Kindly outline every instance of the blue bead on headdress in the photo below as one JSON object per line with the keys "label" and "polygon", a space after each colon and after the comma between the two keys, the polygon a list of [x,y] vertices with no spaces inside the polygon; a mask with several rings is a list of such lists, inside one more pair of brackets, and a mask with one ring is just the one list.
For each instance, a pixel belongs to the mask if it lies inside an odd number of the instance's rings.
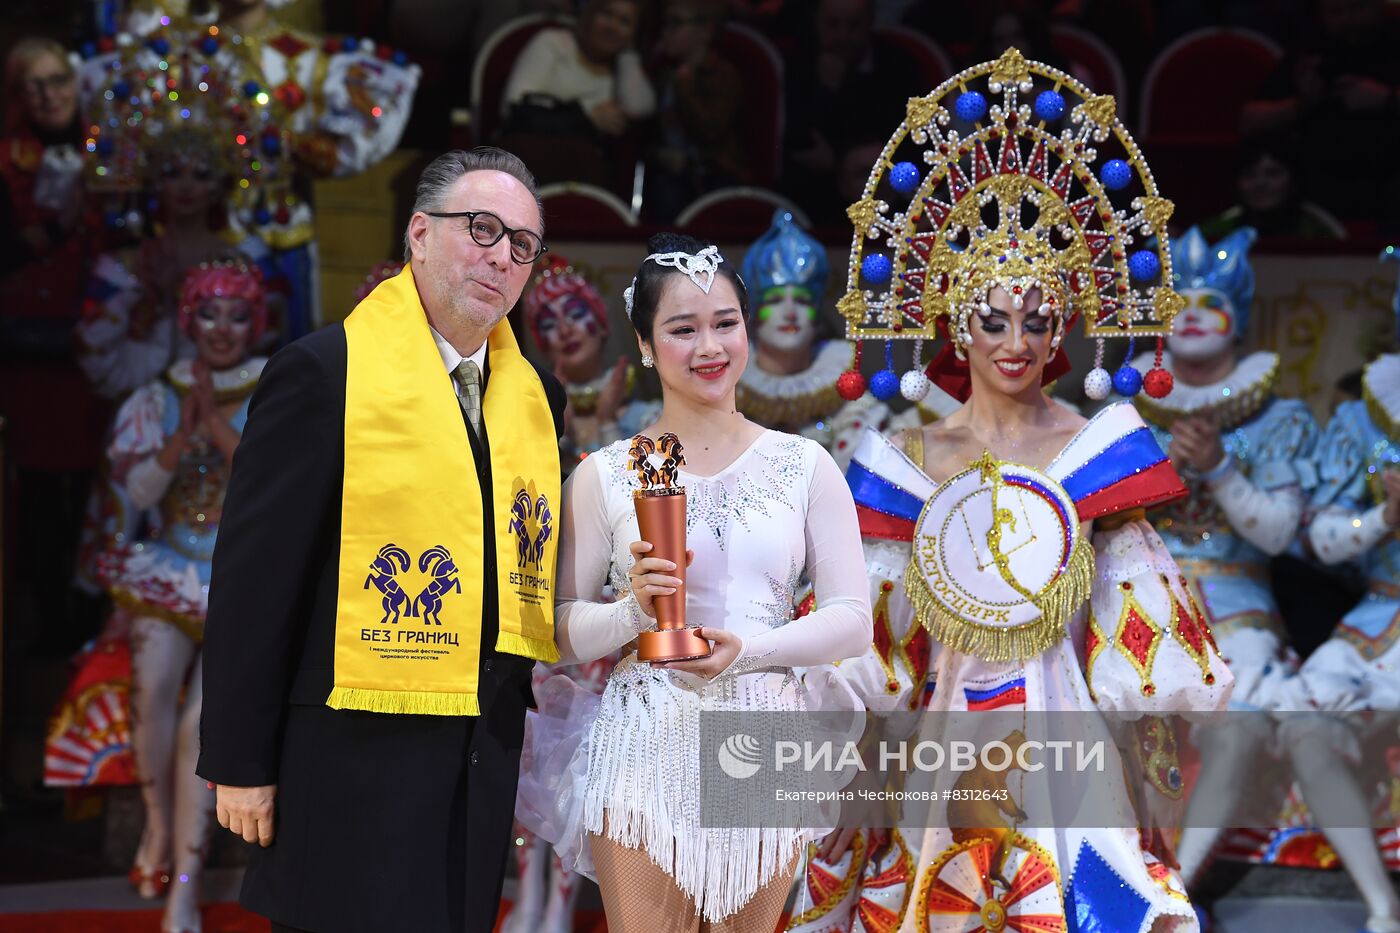
{"label": "blue bead on headdress", "polygon": [[756,300],[769,288],[792,285],[804,288],[811,294],[814,305],[821,305],[830,269],[824,247],[801,228],[789,210],[778,208],[769,229],[753,244],[745,256],[742,267],[742,276],[751,296]]}
{"label": "blue bead on headdress", "polygon": [[1241,227],[1213,244],[1208,243],[1198,227],[1194,226],[1172,242],[1174,286],[1178,292],[1187,289],[1211,289],[1224,294],[1233,306],[1235,318],[1235,338],[1241,337],[1246,333],[1254,292],[1255,278],[1248,256],[1249,250],[1257,238],[1257,231],[1250,227]]}

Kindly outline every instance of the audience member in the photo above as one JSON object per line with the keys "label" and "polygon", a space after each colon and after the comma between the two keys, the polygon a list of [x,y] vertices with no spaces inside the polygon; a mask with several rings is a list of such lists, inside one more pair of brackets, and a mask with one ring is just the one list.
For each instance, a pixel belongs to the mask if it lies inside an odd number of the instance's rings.
{"label": "audience member", "polygon": [[1400,120],[1397,116],[1397,87],[1400,83],[1400,60],[1392,53],[1400,38],[1400,26],[1386,17],[1383,0],[1316,0],[1317,23],[1304,45],[1285,56],[1256,99],[1247,104],[1241,116],[1245,132],[1294,131],[1307,139],[1328,141],[1310,151],[1301,185],[1322,199],[1324,206],[1346,219],[1366,219],[1392,223],[1400,213],[1400,172],[1392,155],[1400,141]]}
{"label": "audience member", "polygon": [[602,184],[608,180],[606,142],[623,137],[636,122],[652,115],[656,107],[655,94],[636,49],[646,6],[639,0],[587,0],[574,29],[552,28],[542,30],[525,46],[513,68],[504,95],[505,121],[502,144],[528,162],[539,181],[574,180]]}
{"label": "audience member", "polygon": [[723,5],[719,0],[667,0],[656,58],[660,106],[655,136],[648,154],[648,193],[646,201],[656,221],[671,221],[685,205],[709,190],[750,181],[741,143],[743,80],[737,68],[718,53],[714,42],[722,23]]}
{"label": "audience member", "polygon": [[13,46],[5,62],[4,83],[7,111],[4,138],[0,140],[0,416],[4,416],[9,478],[6,489],[9,542],[15,559],[5,566],[12,576],[6,597],[29,602],[43,619],[40,650],[61,654],[78,647],[96,626],[96,611],[79,621],[77,613],[86,611],[70,586],[88,483],[100,456],[100,442],[109,411],[89,388],[74,356],[73,329],[79,318],[95,225],[85,224],[81,199],[77,84],[75,71],[63,47],[49,39],[27,37]]}
{"label": "audience member", "polygon": [[873,35],[875,0],[819,0],[813,25],[812,52],[788,61],[785,94],[787,127],[785,189],[817,222],[842,223],[846,206],[835,197],[838,167],[852,143],[878,137],[900,121],[907,99],[932,89],[920,86],[916,65],[896,48],[880,48]]}
{"label": "audience member", "polygon": [[1200,224],[1202,233],[1213,242],[1240,227],[1253,227],[1264,237],[1277,236],[1322,239],[1337,239],[1346,237],[1346,231],[1334,217],[1314,203],[1303,198],[1299,188],[1299,147],[1291,138],[1281,134],[1250,136],[1243,141],[1236,168],[1237,203]]}

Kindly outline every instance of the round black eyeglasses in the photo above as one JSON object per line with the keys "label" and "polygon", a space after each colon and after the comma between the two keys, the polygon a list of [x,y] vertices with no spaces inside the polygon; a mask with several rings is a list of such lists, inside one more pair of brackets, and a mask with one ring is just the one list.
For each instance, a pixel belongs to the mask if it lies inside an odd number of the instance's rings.
{"label": "round black eyeglasses", "polygon": [[485,211],[462,211],[458,212],[424,212],[430,217],[451,219],[466,218],[465,229],[476,244],[485,247],[493,246],[505,236],[509,237],[511,260],[518,264],[531,264],[548,249],[538,234],[530,230],[510,228],[495,214]]}

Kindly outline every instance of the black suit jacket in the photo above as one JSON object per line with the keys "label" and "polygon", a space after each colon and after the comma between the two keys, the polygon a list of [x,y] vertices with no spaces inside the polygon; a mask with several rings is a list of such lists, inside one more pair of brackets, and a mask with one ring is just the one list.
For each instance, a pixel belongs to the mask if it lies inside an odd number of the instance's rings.
{"label": "black suit jacket", "polygon": [[[466,781],[465,761],[484,766],[469,773],[501,772],[476,785],[491,789],[485,811],[512,812],[519,744],[533,661],[494,651],[498,625],[493,522],[486,521],[485,566],[460,570],[484,580],[479,717],[396,716],[331,710],[323,705],[333,685],[333,656],[338,584],[347,351],[343,326],[335,324],[296,341],[270,359],[250,403],[247,425],[235,455],[213,562],[203,659],[204,695],[198,775],[229,786],[279,785],[276,843],[254,857],[244,888],[244,903],[286,924],[313,929],[376,929],[372,907],[360,906],[353,894],[355,861],[317,877],[305,865],[337,864],[346,845],[364,854],[404,847],[393,869],[380,865],[374,879],[383,884],[397,869],[416,872],[402,883],[419,895],[408,905],[373,899],[395,913],[394,929],[411,916],[422,930],[459,928],[439,923],[431,883],[426,890],[416,861],[444,861],[434,837],[404,840],[403,824],[446,823],[456,780]],[[463,421],[481,478],[484,515],[493,514],[489,452],[490,424],[480,443]],[[536,367],[548,395],[557,433],[562,433],[565,392],[553,375]],[[324,808],[318,791],[336,781],[338,813],[305,815]],[[396,776],[394,760],[376,762],[373,771],[360,771],[360,758],[375,755],[399,760],[415,773]],[[473,834],[493,852],[497,842],[479,837],[509,834],[509,820]],[[434,803],[430,789],[442,771],[443,798]],[[354,829],[339,840],[336,820]],[[483,393],[492,391],[488,370]],[[504,837],[498,859],[504,865]]]}

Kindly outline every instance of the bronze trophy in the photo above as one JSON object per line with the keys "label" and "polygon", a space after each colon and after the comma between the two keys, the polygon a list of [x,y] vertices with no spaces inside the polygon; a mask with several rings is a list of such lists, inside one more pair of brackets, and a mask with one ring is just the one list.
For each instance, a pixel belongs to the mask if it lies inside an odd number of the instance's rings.
{"label": "bronze trophy", "polygon": [[[645,435],[635,435],[629,453],[628,467],[637,473],[641,486],[633,495],[640,537],[654,547],[647,556],[669,560],[677,566],[673,574],[683,581],[673,594],[655,597],[653,601],[658,630],[640,633],[637,658],[643,661],[673,661],[708,657],[712,650],[710,643],[686,626],[686,498],[684,488],[677,483],[679,467],[685,464],[682,445],[675,434],[667,433],[654,442]],[[651,456],[659,453],[663,460],[659,469],[653,464]]]}

